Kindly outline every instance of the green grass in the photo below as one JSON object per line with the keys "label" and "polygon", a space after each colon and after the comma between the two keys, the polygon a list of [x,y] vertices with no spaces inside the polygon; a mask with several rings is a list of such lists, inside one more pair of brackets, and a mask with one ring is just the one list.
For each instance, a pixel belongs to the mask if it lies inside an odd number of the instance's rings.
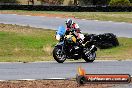
{"label": "green grass", "polygon": [[97,51],[97,56],[101,58],[99,59],[104,59],[102,58],[107,59],[111,59],[112,58],[116,60],[117,60],[132,59],[132,38],[125,38],[121,37],[123,38],[118,38],[120,45],[121,46],[111,48],[109,49],[105,49]]}
{"label": "green grass", "polygon": [[[57,42],[54,37],[55,31],[51,30],[35,28],[30,27],[26,26],[27,27],[22,26],[2,24],[0,24],[0,62],[26,62],[43,61],[49,61],[53,60],[52,53],[53,48]],[[111,60],[121,60],[132,59],[132,38],[118,38],[120,43],[120,46],[111,48],[112,49],[102,49],[97,51],[97,60],[102,59]]]}
{"label": "green grass", "polygon": [[[49,30],[43,30],[41,29],[35,30],[35,28],[24,27],[8,25],[1,24],[0,27],[0,61],[36,61],[45,60],[52,55],[51,51],[53,46],[57,43],[55,39],[54,40],[54,35],[55,31]],[[2,27],[3,26],[5,27]],[[28,59],[25,59],[26,58]]]}
{"label": "green grass", "polygon": [[51,16],[55,16],[68,17],[72,17],[91,20],[96,20],[109,21],[124,22],[130,22],[131,24],[132,20],[132,12],[70,12],[54,11],[32,11],[16,10],[4,10],[0,11],[0,13],[14,13],[23,15],[26,14],[38,16],[43,15],[49,16],[47,15]]}

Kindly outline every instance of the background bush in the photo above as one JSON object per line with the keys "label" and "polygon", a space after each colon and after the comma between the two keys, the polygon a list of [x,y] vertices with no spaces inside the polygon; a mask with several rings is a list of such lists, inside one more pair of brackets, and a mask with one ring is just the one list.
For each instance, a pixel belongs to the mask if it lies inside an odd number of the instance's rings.
{"label": "background bush", "polygon": [[111,0],[109,4],[111,6],[130,6],[130,1],[128,0]]}
{"label": "background bush", "polygon": [[131,4],[132,2],[132,0],[128,0],[130,1]]}

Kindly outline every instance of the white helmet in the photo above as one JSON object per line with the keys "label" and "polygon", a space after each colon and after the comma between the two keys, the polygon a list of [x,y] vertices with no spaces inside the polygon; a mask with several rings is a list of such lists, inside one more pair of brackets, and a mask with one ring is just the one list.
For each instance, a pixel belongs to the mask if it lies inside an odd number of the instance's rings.
{"label": "white helmet", "polygon": [[69,18],[66,22],[67,27],[68,26],[71,26],[74,22],[70,19]]}

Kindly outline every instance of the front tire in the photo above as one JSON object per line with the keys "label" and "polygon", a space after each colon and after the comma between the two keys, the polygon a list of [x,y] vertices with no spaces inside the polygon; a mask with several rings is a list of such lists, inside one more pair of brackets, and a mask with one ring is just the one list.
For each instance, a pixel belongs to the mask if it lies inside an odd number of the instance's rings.
{"label": "front tire", "polygon": [[94,52],[93,52],[88,55],[89,56],[84,55],[83,59],[87,62],[93,62],[94,61],[96,57],[96,53]]}
{"label": "front tire", "polygon": [[55,47],[53,51],[53,56],[55,60],[59,63],[63,63],[66,59],[65,54],[64,55],[62,50],[63,49],[61,49],[57,47]]}

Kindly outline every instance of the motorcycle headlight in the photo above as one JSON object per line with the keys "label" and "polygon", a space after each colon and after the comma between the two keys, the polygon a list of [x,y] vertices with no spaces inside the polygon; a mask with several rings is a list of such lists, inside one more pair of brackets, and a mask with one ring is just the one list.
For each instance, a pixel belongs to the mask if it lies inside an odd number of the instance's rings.
{"label": "motorcycle headlight", "polygon": [[60,35],[56,35],[56,38],[59,42],[60,38]]}

